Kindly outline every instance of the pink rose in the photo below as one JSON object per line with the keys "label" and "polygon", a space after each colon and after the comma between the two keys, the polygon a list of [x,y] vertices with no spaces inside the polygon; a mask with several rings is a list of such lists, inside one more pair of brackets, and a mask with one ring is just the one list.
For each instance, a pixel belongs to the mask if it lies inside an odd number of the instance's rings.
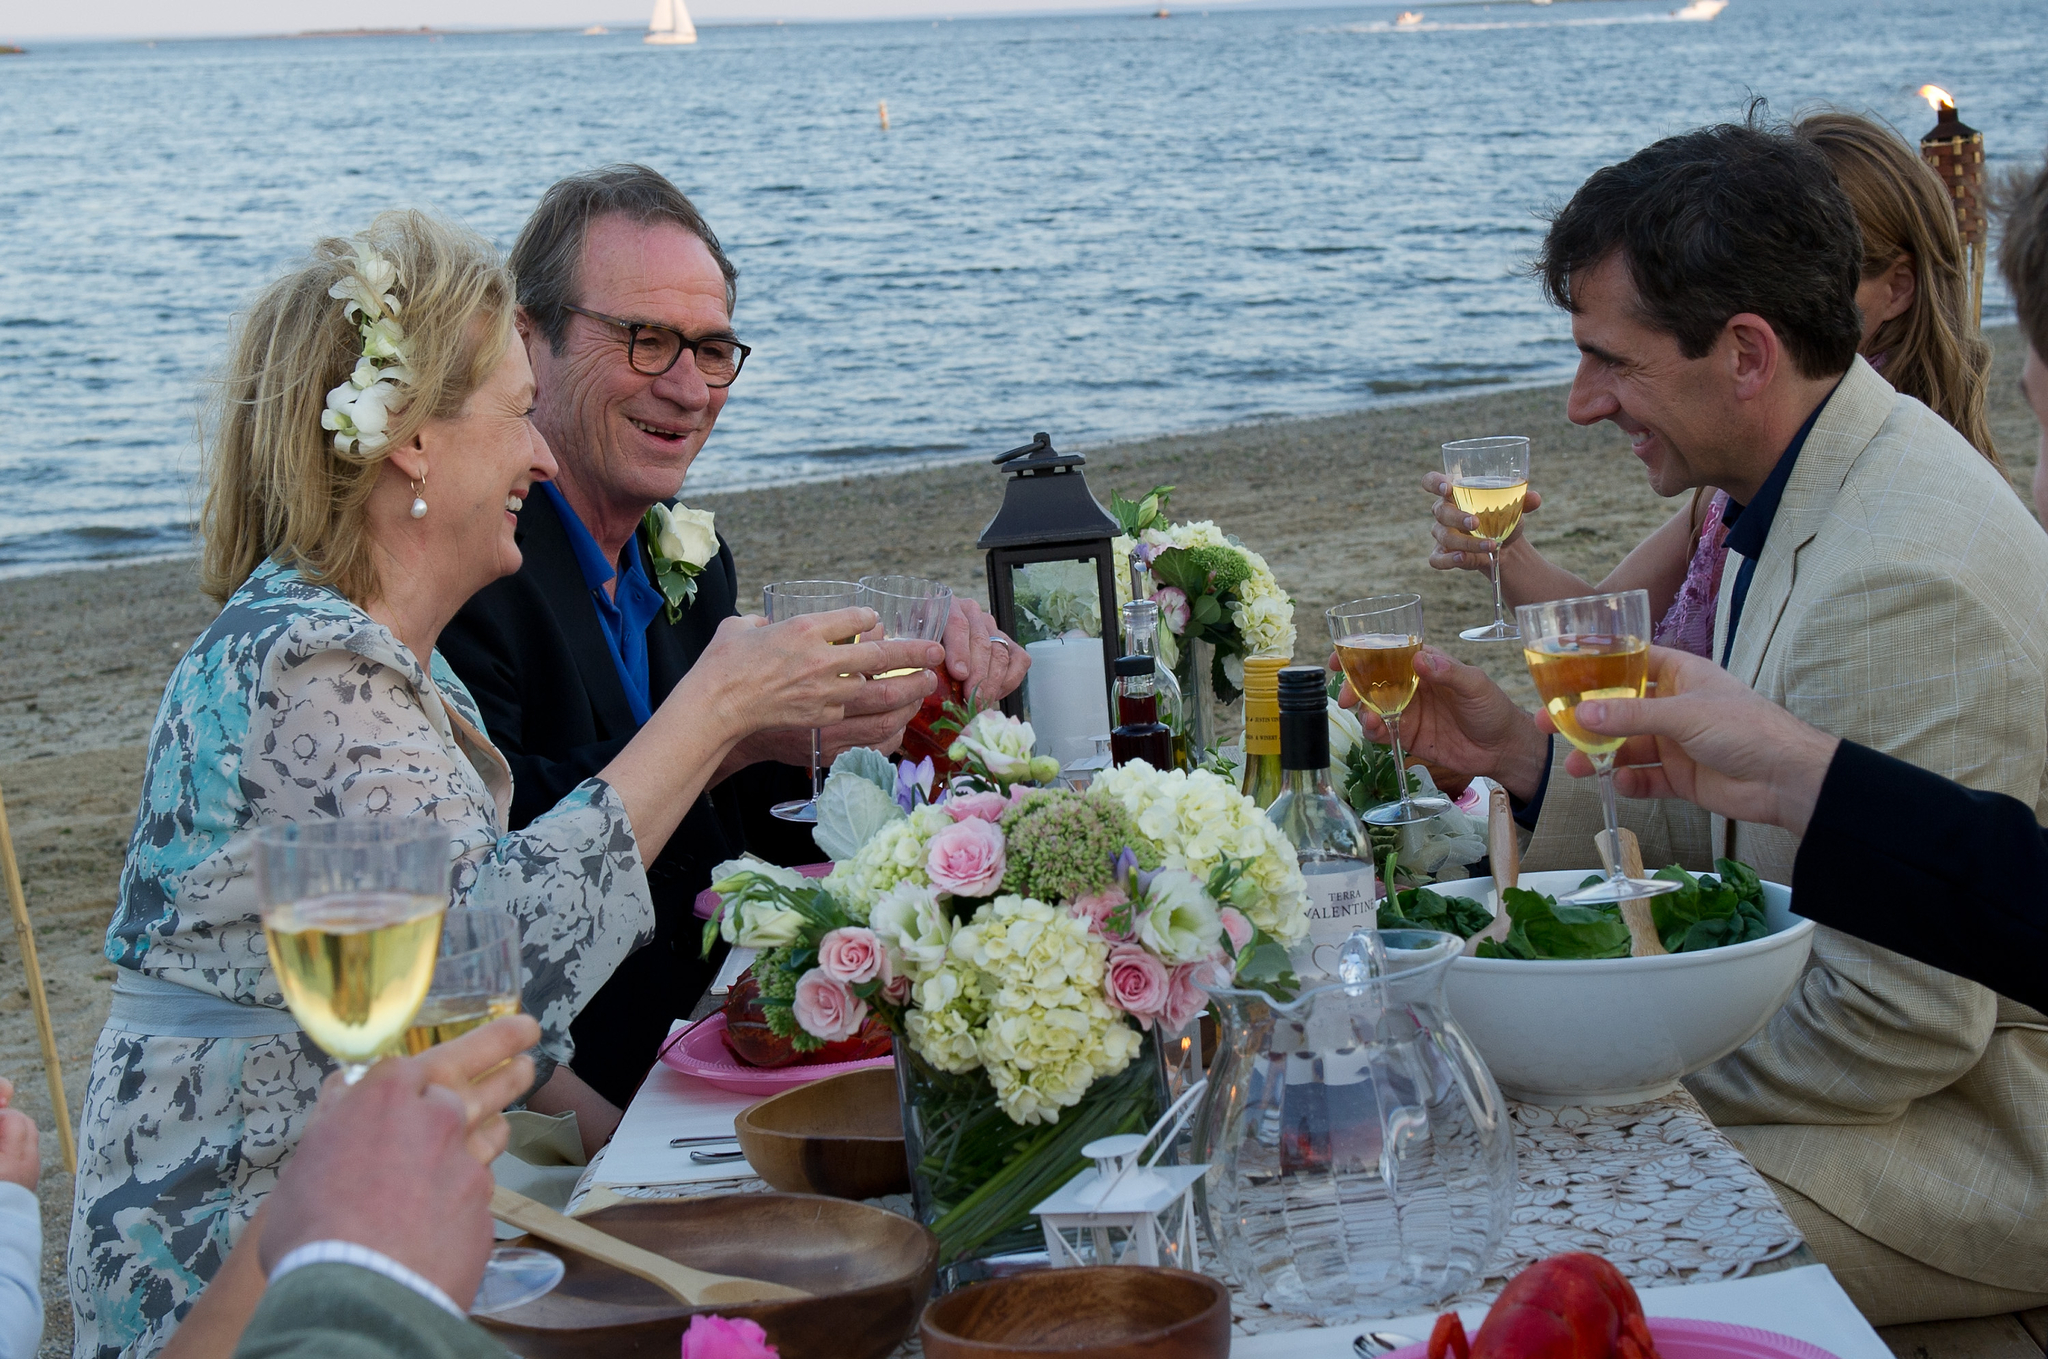
{"label": "pink rose", "polygon": [[1222,926],[1229,938],[1233,949],[1241,952],[1251,941],[1254,928],[1245,916],[1235,908],[1223,907],[1219,913]]}
{"label": "pink rose", "polygon": [[1230,970],[1215,958],[1207,958],[1180,965],[1173,970],[1160,1019],[1163,1028],[1169,1032],[1177,1032],[1184,1029],[1208,1005],[1209,997],[1202,985],[1204,980],[1228,982]]}
{"label": "pink rose", "polygon": [[742,1318],[729,1319],[707,1314],[697,1314],[691,1318],[689,1327],[682,1336],[680,1359],[779,1359],[779,1351],[767,1342],[765,1331],[755,1322]]}
{"label": "pink rose", "polygon": [[993,824],[1011,807],[1011,801],[999,792],[982,792],[956,796],[949,799],[943,804],[943,808],[956,823],[970,819],[979,819]]}
{"label": "pink rose", "polygon": [[908,975],[897,973],[886,978],[879,992],[880,997],[892,1004],[901,1005],[909,1000],[913,987],[912,980]]}
{"label": "pink rose", "polygon": [[1006,865],[1003,832],[991,821],[969,818],[942,829],[932,839],[928,848],[926,868],[932,883],[940,889],[959,896],[991,896],[1001,884]]}
{"label": "pink rose", "polygon": [[799,1025],[808,1033],[829,1043],[849,1038],[859,1031],[866,1018],[868,1007],[843,983],[832,979],[819,967],[806,971],[797,983],[793,1003],[793,1011]]}
{"label": "pink rose", "polygon": [[884,946],[872,930],[861,927],[843,927],[827,932],[820,941],[818,967],[832,981],[850,984],[863,983],[874,979],[883,972],[885,964]]}
{"label": "pink rose", "polygon": [[1158,606],[1162,624],[1175,634],[1182,634],[1190,618],[1190,605],[1186,593],[1177,587],[1165,586],[1154,592],[1152,599]]}
{"label": "pink rose", "polygon": [[1125,942],[1132,936],[1128,933],[1112,936],[1105,928],[1106,919],[1119,908],[1127,904],[1129,899],[1123,890],[1115,885],[1099,891],[1075,898],[1069,904],[1069,913],[1075,917],[1087,919],[1096,933],[1113,942]]}
{"label": "pink rose", "polygon": [[1142,1027],[1150,1029],[1153,1019],[1159,1016],[1169,1000],[1170,980],[1163,962],[1144,948],[1133,943],[1114,947],[1108,956],[1104,987],[1106,996],[1111,1004],[1138,1019]]}

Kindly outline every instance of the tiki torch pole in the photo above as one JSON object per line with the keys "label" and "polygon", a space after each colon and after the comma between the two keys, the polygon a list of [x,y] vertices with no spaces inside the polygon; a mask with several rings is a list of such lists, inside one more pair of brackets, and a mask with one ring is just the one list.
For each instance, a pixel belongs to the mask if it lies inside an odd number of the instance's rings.
{"label": "tiki torch pole", "polygon": [[1984,201],[1984,162],[1983,133],[1960,122],[1954,100],[1946,91],[1928,84],[1917,91],[1937,113],[1937,125],[1920,139],[1921,155],[1949,192],[1966,252],[1972,290],[1973,322],[1981,327],[1982,299],[1988,241],[1988,224]]}
{"label": "tiki torch pole", "polygon": [[5,813],[4,799],[0,799],[0,874],[4,879],[21,953],[27,987],[39,1033],[54,1118],[65,1168],[69,1173],[76,1174],[77,1158],[68,1105],[64,1092],[55,1035],[22,883]]}

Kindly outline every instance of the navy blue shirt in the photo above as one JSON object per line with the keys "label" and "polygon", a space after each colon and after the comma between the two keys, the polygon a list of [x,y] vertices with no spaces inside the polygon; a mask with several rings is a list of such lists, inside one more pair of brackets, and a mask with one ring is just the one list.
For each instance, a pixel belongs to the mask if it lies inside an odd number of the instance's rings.
{"label": "navy blue shirt", "polygon": [[1728,528],[1726,547],[1742,556],[1742,563],[1731,590],[1727,632],[1719,664],[1726,669],[1755,569],[1769,535],[1785,489],[1805,443],[1832,394],[1832,389],[1799,429],[1754,498],[1746,506],[1730,500],[1723,511],[1723,524]]}
{"label": "navy blue shirt", "polygon": [[[650,685],[646,630],[665,603],[663,597],[649,580],[640,561],[637,532],[622,552],[620,566],[615,569],[566,499],[552,483],[541,482],[541,490],[550,497],[563,524],[636,721],[644,725],[651,717]],[[615,592],[605,590],[615,577],[618,582]]]}

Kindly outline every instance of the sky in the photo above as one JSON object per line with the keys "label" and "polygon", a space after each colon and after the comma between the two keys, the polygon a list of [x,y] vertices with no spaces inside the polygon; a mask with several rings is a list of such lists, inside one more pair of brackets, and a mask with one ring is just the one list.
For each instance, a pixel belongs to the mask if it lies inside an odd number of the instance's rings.
{"label": "sky", "polygon": [[[90,6],[37,6],[21,1],[0,6],[0,41],[61,37],[155,37],[294,32],[320,29],[434,26],[528,28],[579,27],[593,23],[644,24],[647,5],[634,0],[289,0],[188,0],[173,6],[158,0],[101,0]],[[686,0],[698,23],[834,20],[981,14],[1018,11],[1081,10],[1131,11],[1143,7],[1138,0]]]}

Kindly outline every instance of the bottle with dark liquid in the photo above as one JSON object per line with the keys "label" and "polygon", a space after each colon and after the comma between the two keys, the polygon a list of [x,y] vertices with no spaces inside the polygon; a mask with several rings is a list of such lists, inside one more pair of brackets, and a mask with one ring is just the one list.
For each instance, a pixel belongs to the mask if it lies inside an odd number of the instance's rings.
{"label": "bottle with dark liquid", "polygon": [[1110,736],[1112,761],[1118,768],[1134,760],[1143,760],[1158,771],[1174,768],[1173,733],[1159,718],[1155,658],[1149,655],[1125,655],[1115,662],[1117,723]]}

